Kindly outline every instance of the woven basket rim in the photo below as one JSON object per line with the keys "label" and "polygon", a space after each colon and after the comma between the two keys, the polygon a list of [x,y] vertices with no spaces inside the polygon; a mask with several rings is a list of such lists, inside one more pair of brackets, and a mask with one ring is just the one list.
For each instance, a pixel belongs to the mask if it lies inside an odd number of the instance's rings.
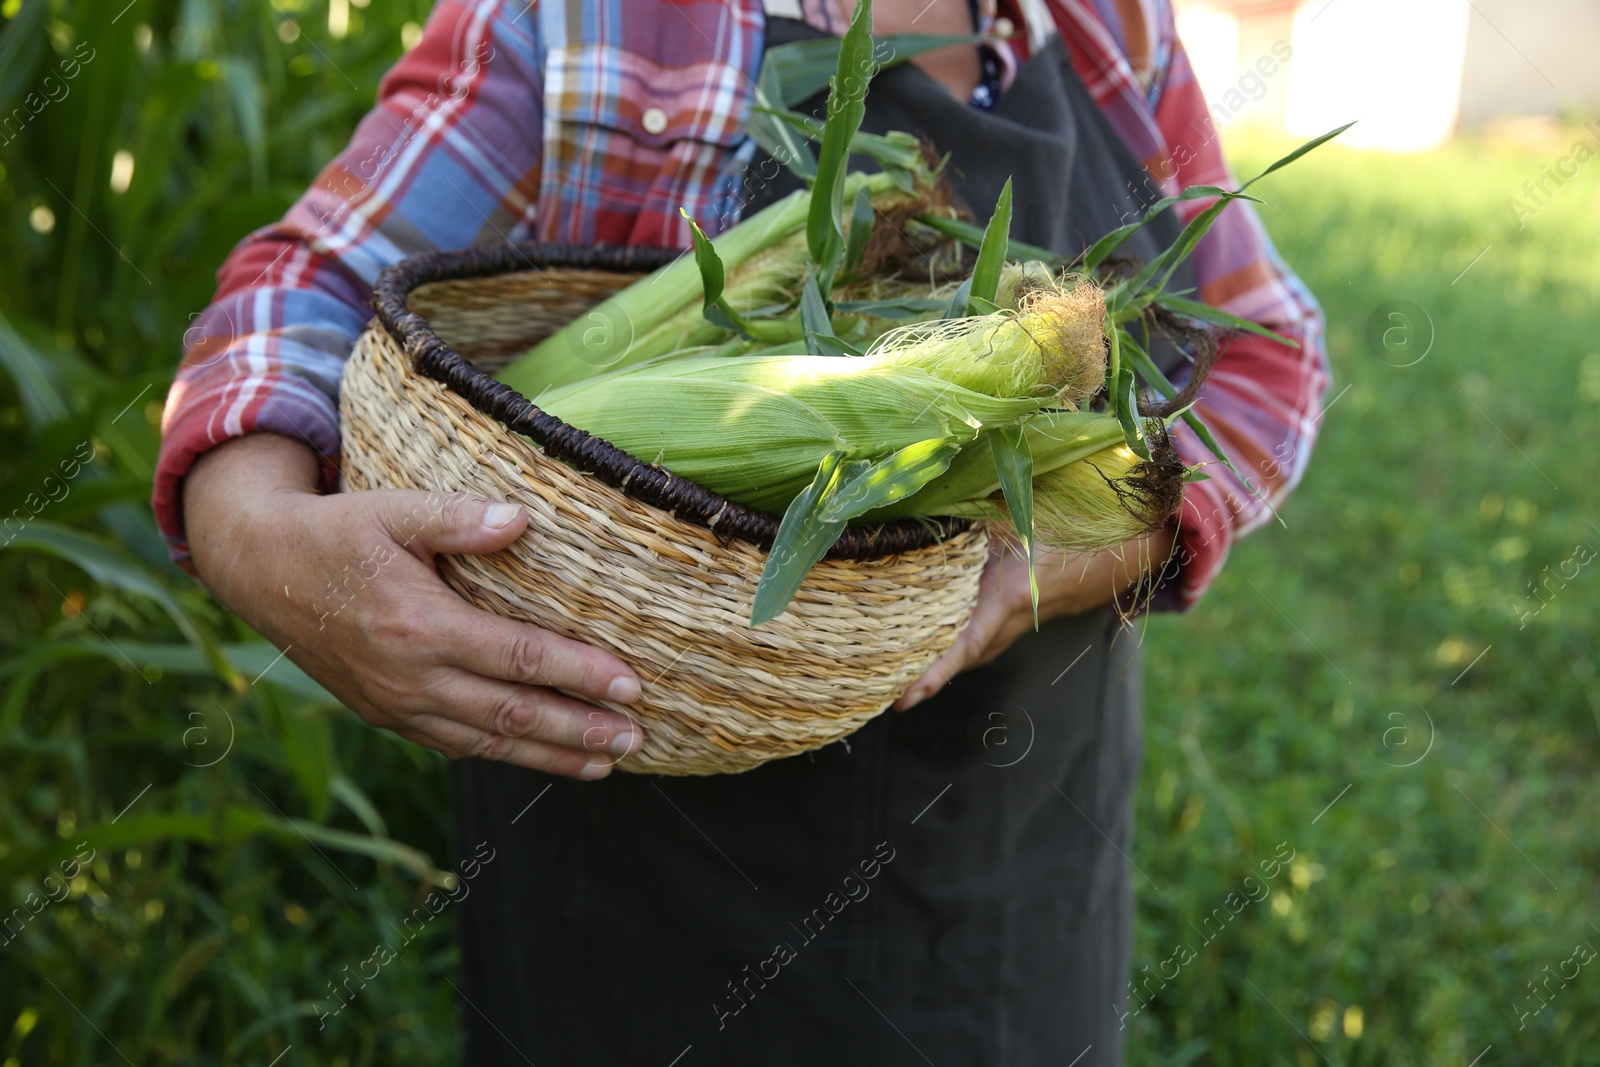
{"label": "woven basket rim", "polygon": [[[380,272],[372,300],[378,321],[400,345],[415,370],[458,394],[481,414],[532,440],[548,455],[638,501],[722,536],[770,549],[781,519],[768,513],[744,506],[632,455],[606,441],[545,412],[515,390],[474,366],[440,338],[427,320],[407,307],[407,297],[419,286],[433,282],[482,278],[504,273],[574,269],[648,273],[681,256],[681,251],[654,247],[524,242],[412,255]],[[971,526],[965,519],[905,520],[871,526],[847,526],[828,554],[829,559],[866,560],[928,547]]]}

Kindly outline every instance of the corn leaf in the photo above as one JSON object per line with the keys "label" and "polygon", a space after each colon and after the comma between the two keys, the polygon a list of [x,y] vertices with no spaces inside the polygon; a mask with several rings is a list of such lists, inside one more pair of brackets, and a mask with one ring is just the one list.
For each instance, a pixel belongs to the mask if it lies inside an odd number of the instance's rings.
{"label": "corn leaf", "polygon": [[938,298],[905,296],[898,298],[879,300],[838,302],[834,306],[835,311],[842,315],[863,315],[885,318],[911,318],[947,308],[947,301]]}
{"label": "corn leaf", "polygon": [[[1117,294],[1114,299],[1108,292],[1108,310],[1114,319],[1120,321],[1135,313],[1135,309],[1149,302],[1145,294],[1159,292],[1177,268],[1187,257],[1235,197],[1221,197],[1198,214],[1188,223],[1169,247],[1156,257],[1143,265],[1133,277],[1115,287]],[[1118,305],[1114,309],[1109,306],[1114,303]]]}
{"label": "corn leaf", "polygon": [[1319,136],[1305,143],[1270,165],[1259,174],[1242,185],[1241,190],[1245,189],[1266,176],[1294,162],[1311,151],[1342,134],[1354,125],[1354,120]]}
{"label": "corn leaf", "polygon": [[850,230],[844,264],[844,269],[847,274],[851,273],[859,262],[871,236],[874,220],[874,208],[870,199],[864,191],[858,191],[854,203]]}
{"label": "corn leaf", "polygon": [[[909,193],[913,187],[910,177],[925,170],[926,165],[916,138],[902,131],[892,131],[883,135],[857,130],[850,140],[849,150],[853,154],[867,155],[876,161],[897,180],[895,184]],[[786,127],[782,142],[776,135],[768,134],[778,146],[790,143],[787,138],[798,136],[809,141],[820,141],[826,128],[825,123],[787,108],[773,106],[759,101],[753,109],[753,115],[761,118],[764,130],[768,119]],[[808,181],[815,178],[815,163],[811,163],[811,174],[800,174]],[[757,137],[757,141],[778,159],[777,154]],[[801,145],[809,158],[809,149]]]}
{"label": "corn leaf", "polygon": [[356,783],[342,773],[336,773],[329,781],[330,794],[352,812],[373,837],[386,838],[390,835],[386,823],[376,805]]}
{"label": "corn leaf", "polygon": [[1169,399],[1177,393],[1178,389],[1155,363],[1142,344],[1126,331],[1120,331],[1119,346],[1147,384],[1165,399]]}
{"label": "corn leaf", "polygon": [[1120,328],[1108,315],[1103,328],[1105,339],[1107,343],[1108,363],[1106,372],[1105,385],[1109,413],[1116,417],[1119,413],[1120,395],[1117,389],[1122,362],[1121,357],[1121,341],[1123,337],[1128,336],[1126,330]]}
{"label": "corn leaf", "polygon": [[944,318],[949,319],[963,318],[970,314],[968,310],[972,285],[972,279],[970,276],[962,281],[953,295],[947,308]]}
{"label": "corn leaf", "polygon": [[996,472],[1012,521],[1027,557],[1031,600],[1036,630],[1038,626],[1039,591],[1035,572],[1033,506],[1033,462],[1027,439],[1020,424],[998,427],[990,437]]}
{"label": "corn leaf", "polygon": [[[1258,175],[1243,184],[1234,192],[1215,186],[1197,186],[1186,189],[1176,197],[1163,198],[1150,206],[1139,221],[1115,229],[1096,242],[1084,256],[1084,269],[1092,271],[1102,263],[1107,256],[1156,215],[1178,202],[1219,196],[1219,203],[1208,208],[1188,225],[1173,246],[1162,258],[1167,260],[1166,276],[1156,288],[1160,289],[1172,272],[1209,228],[1228,201],[1237,199],[1262,204],[1261,198],[1244,193],[1246,189],[1271,173],[1291,163],[1350,128],[1355,123],[1349,123],[1309,141],[1270,165]],[[1133,286],[1133,295],[1137,296],[1143,284]],[[1147,282],[1157,272],[1153,270],[1143,280]]]}
{"label": "corn leaf", "polygon": [[[1152,213],[1148,213],[1138,221],[1120,226],[1108,232],[1099,239],[1085,252],[1083,266],[1086,271],[1093,271],[1116,249],[1154,217]],[[1151,210],[1152,212],[1167,205],[1159,201]]]}
{"label": "corn leaf", "polygon": [[255,69],[243,59],[236,57],[222,60],[220,66],[249,160],[252,185],[259,190],[267,186],[267,142],[265,109]]}
{"label": "corn leaf", "polygon": [[364,856],[377,862],[395,864],[428,884],[440,884],[441,874],[426,853],[404,843],[383,837],[366,835],[319,825],[300,819],[267,819],[264,828],[288,840],[299,837],[341,852]]}
{"label": "corn leaf", "polygon": [[882,459],[875,461],[857,460],[843,464],[839,486],[825,504],[823,518],[830,520],[852,520],[866,513],[910,497],[932,480],[945,472],[960,449],[960,442],[950,438],[934,438],[907,446]]}
{"label": "corn leaf", "polygon": [[[64,418],[69,414],[69,408],[59,383],[56,365],[27,341],[12,325],[4,315],[0,313],[0,365],[12,379],[28,421],[36,430]],[[29,6],[42,10],[45,4],[39,3]]]}
{"label": "corn leaf", "polygon": [[1152,296],[1164,289],[1181,263],[1187,258],[1231,202],[1240,197],[1229,197],[1220,199],[1206,208],[1186,225],[1172,245],[1153,261],[1160,271],[1160,275],[1148,289]]}
{"label": "corn leaf", "polygon": [[971,307],[971,302],[980,300],[985,302],[992,308],[996,302],[1001,272],[1005,263],[1012,212],[1012,180],[1008,177],[998,198],[994,212],[990,219],[978,250],[977,261],[970,279],[969,294],[969,314],[988,313]]}
{"label": "corn leaf", "polygon": [[878,162],[903,192],[912,193],[916,186],[915,176],[927,173],[928,168],[917,140],[910,134],[900,131],[894,131],[881,135],[858,131],[852,140],[851,151],[866,155]]}
{"label": "corn leaf", "polygon": [[757,83],[754,105],[747,128],[750,135],[762,149],[808,184],[816,177],[816,160],[805,140],[789,122],[779,120],[783,102],[780,67],[769,60],[763,63]]}
{"label": "corn leaf", "polygon": [[725,274],[722,262],[710,240],[685,209],[680,208],[680,212],[690,225],[692,232],[696,262],[701,274],[705,306],[709,308],[721,299],[725,281]]}
{"label": "corn leaf", "polygon": [[859,130],[853,141],[853,151],[870,156],[886,167],[893,166],[905,170],[915,170],[926,165],[920,144],[915,136],[904,131],[895,130],[881,135]]}
{"label": "corn leaf", "polygon": [[844,183],[851,142],[864,119],[866,89],[875,69],[871,32],[871,0],[861,0],[853,13],[849,27],[840,44],[836,70],[830,85],[827,121],[821,138],[817,170],[806,226],[808,249],[818,269],[820,287],[825,295],[830,288],[844,251],[842,219]]}
{"label": "corn leaf", "polygon": [[813,481],[787,508],[758,585],[752,608],[751,627],[758,626],[782,613],[813,566],[823,558],[851,518],[909,497],[946,470],[959,450],[959,442],[950,438],[937,438],[911,444],[884,458],[847,460],[847,453],[837,450],[825,456]]}
{"label": "corn leaf", "polygon": [[833,330],[831,319],[817,283],[815,271],[809,273],[802,289],[800,305],[804,341],[809,354],[830,356],[861,355],[861,351],[837,336]]}
{"label": "corn leaf", "polygon": [[208,662],[216,675],[240,691],[246,687],[245,679],[223,653],[221,645],[203,624],[183,607],[173,593],[153,572],[118,545],[97,536],[50,522],[35,521],[10,539],[7,549],[40,551],[58,557],[80,568],[101,585],[145,597],[159,605],[185,637]]}
{"label": "corn leaf", "polygon": [[[24,657],[0,661],[0,677],[4,677],[26,665],[26,659],[44,655],[52,662],[83,657],[96,657],[125,666],[131,665],[140,674],[153,666],[165,674],[202,677],[215,677],[213,663],[194,646],[172,642],[147,642],[118,639],[113,646],[97,636],[92,638],[57,641]],[[233,669],[257,686],[273,685],[300,699],[337,704],[337,699],[272,645],[264,641],[220,644],[219,649]]]}
{"label": "corn leaf", "polygon": [[[763,77],[770,70],[781,91],[775,101],[786,107],[793,107],[825,88],[829,78],[836,70],[841,44],[840,38],[827,37],[810,40],[793,42],[768,49],[762,59]],[[873,37],[873,55],[880,68],[886,69],[903,63],[920,54],[959,44],[977,44],[985,40],[981,36],[953,35],[894,34]]]}
{"label": "corn leaf", "polygon": [[[982,247],[985,231],[970,223],[934,215],[917,216],[916,221],[944,235],[976,249]],[[1057,266],[1066,264],[1070,258],[1033,244],[1012,239],[1007,242],[1007,258],[1022,260],[1037,260]]]}
{"label": "corn leaf", "polygon": [[86,842],[94,848],[109,851],[149,842],[187,840],[211,846],[233,845],[267,835],[289,842],[307,841],[335,850],[393,864],[434,885],[441,875],[426,853],[397,841],[336,829],[305,820],[280,818],[259,809],[231,805],[221,810],[190,814],[162,812],[140,813],[83,828],[72,839],[64,838],[12,851],[0,860],[0,878],[8,884],[23,872],[46,868],[73,854],[74,849]]}
{"label": "corn leaf", "polygon": [[[286,764],[305,800],[308,813],[319,823],[326,822],[331,811],[332,799],[328,782],[339,771],[327,716],[304,714],[289,705],[279,693],[270,690],[253,696],[253,702],[264,733]],[[212,758],[208,751],[199,759],[207,763]],[[223,758],[219,750],[215,758]]]}
{"label": "corn leaf", "polygon": [[[1211,197],[1238,197],[1239,193],[1212,185],[1201,185],[1187,188],[1177,195],[1160,199],[1149,206],[1138,221],[1115,228],[1096,241],[1083,256],[1084,270],[1093,271],[1114,251],[1130,237],[1162,212],[1180,202]],[[1256,197],[1249,196],[1240,198],[1256,202],[1262,202]]]}
{"label": "corn leaf", "polygon": [[706,319],[721,328],[751,337],[745,322],[724,300],[725,271],[720,258],[711,241],[684,208],[679,209],[691,228],[696,263],[700,271],[703,289],[703,314]]}
{"label": "corn leaf", "polygon": [[1124,431],[1125,441],[1129,448],[1146,460],[1152,457],[1143,436],[1143,428],[1138,417],[1137,402],[1137,376],[1131,363],[1126,363],[1120,368],[1114,383],[1114,393],[1117,398],[1116,413]]}
{"label": "corn leaf", "polygon": [[[237,1062],[245,1058],[247,1049],[262,1035],[286,1026],[293,1027],[298,1025],[297,1020],[309,1020],[318,1019],[325,1014],[326,1008],[311,1000],[301,1000],[288,1003],[284,1007],[266,1012],[254,1018],[249,1024],[230,1033],[223,1057],[225,1062]],[[220,935],[215,935],[223,948],[227,945],[227,940]],[[209,944],[209,939],[195,942],[199,945]],[[171,988],[163,978],[163,990]]]}
{"label": "corn leaf", "polygon": [[821,560],[843,529],[846,520],[826,520],[821,516],[828,497],[836,489],[839,473],[847,453],[837,449],[824,457],[813,480],[793,501],[786,510],[762,573],[753,602],[750,623],[753,628],[775,617],[783,611],[815,563]]}
{"label": "corn leaf", "polygon": [[51,7],[47,0],[26,0],[19,7],[8,12],[9,17],[0,34],[0,106],[0,111],[10,112],[13,104],[31,82],[38,63],[49,51],[40,46]]}
{"label": "corn leaf", "polygon": [[[1044,410],[1027,417],[1021,422],[1036,476],[1088,457],[1125,439],[1119,420],[1105,414],[1080,411]],[[865,520],[875,522],[920,515],[937,515],[950,505],[984,498],[1001,489],[992,452],[993,432],[984,432],[962,449],[945,472],[907,500],[868,513]]]}
{"label": "corn leaf", "polygon": [[1125,345],[1133,343],[1131,335],[1108,314],[1106,322],[1106,332],[1108,343],[1108,364],[1106,378],[1107,411],[1118,419],[1123,431],[1125,442],[1134,452],[1148,460],[1151,456],[1138,419],[1136,375],[1131,365],[1121,357]]}
{"label": "corn leaf", "polygon": [[1186,411],[1182,416],[1183,421],[1192,429],[1214,457],[1237,476],[1245,487],[1265,501],[1265,493],[1255,486],[1232,462],[1217,442],[1203,421],[1192,411]]}
{"label": "corn leaf", "polygon": [[1210,305],[1173,294],[1163,293],[1156,297],[1156,303],[1183,316],[1200,321],[1254,334],[1293,348],[1300,348],[1299,343],[1250,320],[1232,314]]}

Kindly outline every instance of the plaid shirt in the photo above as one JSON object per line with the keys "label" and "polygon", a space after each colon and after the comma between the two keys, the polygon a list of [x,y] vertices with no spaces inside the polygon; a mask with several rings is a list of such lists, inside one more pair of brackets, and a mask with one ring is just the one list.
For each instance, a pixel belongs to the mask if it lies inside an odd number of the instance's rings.
{"label": "plaid shirt", "polygon": [[[269,431],[307,442],[323,456],[329,489],[336,484],[339,443],[336,397],[343,363],[370,317],[369,296],[379,270],[407,255],[437,249],[530,239],[687,247],[691,240],[680,207],[715,231],[736,220],[745,131],[762,53],[765,17],[760,0],[689,0],[528,5],[497,0],[439,0],[419,43],[384,77],[377,102],[346,147],[282,221],[249,235],[222,266],[216,299],[186,336],[187,349],[166,406],[154,495],[156,516],[177,560],[187,560],[181,505],[182,480],[200,454],[237,435]],[[1277,256],[1250,205],[1234,204],[1197,248],[1193,262],[1200,298],[1299,341],[1298,351],[1248,334],[1227,340],[1197,408],[1241,471],[1265,492],[1266,501],[1214,463],[1208,480],[1189,484],[1181,514],[1177,575],[1158,602],[1187,609],[1214,578],[1235,538],[1262,524],[1299,479],[1308,458],[1328,377],[1319,310],[1310,295]],[[1148,169],[1152,188],[1166,195],[1193,184],[1233,184],[1166,0],[1007,0],[999,9],[1019,30],[1003,50],[1004,81],[1050,28],[1060,34],[1093,98]],[[832,0],[803,0],[801,11],[811,25],[836,31],[845,24]],[[1212,458],[1186,427],[1177,432],[1178,447],[1190,463]],[[1185,219],[1205,206],[1197,201],[1178,206]],[[1030,27],[1023,10],[1042,13]]]}

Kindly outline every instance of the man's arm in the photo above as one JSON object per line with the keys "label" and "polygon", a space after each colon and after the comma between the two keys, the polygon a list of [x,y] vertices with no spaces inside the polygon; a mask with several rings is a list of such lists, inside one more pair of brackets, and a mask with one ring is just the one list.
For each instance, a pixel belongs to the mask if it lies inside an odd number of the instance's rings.
{"label": "man's arm", "polygon": [[221,270],[219,295],[188,336],[188,351],[168,401],[154,503],[168,541],[215,595],[367,721],[454,756],[476,756],[581,778],[600,778],[641,740],[629,718],[560,693],[627,703],[638,698],[640,684],[624,663],[606,652],[473,608],[442,583],[432,565],[435,552],[478,553],[501,549],[524,530],[527,516],[517,507],[456,494],[387,491],[323,495],[336,479],[338,442],[336,396],[344,360],[370,315],[367,299],[379,270],[409,253],[526,236],[539,177],[541,90],[531,25],[515,26],[516,4],[441,0],[418,46],[385,77],[377,107],[362,121],[351,143],[282,221],[245,239]]}
{"label": "man's arm", "polygon": [[433,565],[436,552],[481,553],[503,548],[525,529],[527,515],[517,506],[453,494],[390,491],[320,494],[316,457],[308,448],[276,434],[257,433],[229,441],[203,455],[186,482],[194,567],[220,602],[247,621],[366,721],[455,757],[474,756],[580,778],[603,778],[619,758],[637,748],[641,737],[628,717],[600,709],[554,690],[626,703],[638,698],[639,682],[624,664],[606,652],[472,607],[439,579]]}
{"label": "man's arm", "polygon": [[197,458],[223,441],[255,432],[269,432],[302,442],[322,458],[321,483],[330,488],[337,474],[337,383],[353,342],[371,316],[369,296],[379,270],[410,253],[524,237],[531,226],[539,173],[541,92],[529,17],[512,26],[518,7],[484,0],[440,0],[419,42],[384,78],[376,107],[361,122],[350,143],[283,219],[243,240],[219,272],[219,293],[185,336],[186,354],[167,402],[154,494],[155,513],[176,558],[188,559],[181,485]]}

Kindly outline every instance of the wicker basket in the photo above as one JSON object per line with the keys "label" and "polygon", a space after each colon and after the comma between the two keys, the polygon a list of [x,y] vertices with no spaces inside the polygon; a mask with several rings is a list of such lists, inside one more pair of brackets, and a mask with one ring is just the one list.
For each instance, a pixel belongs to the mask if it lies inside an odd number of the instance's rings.
{"label": "wicker basket", "polygon": [[984,531],[954,522],[933,528],[914,521],[848,530],[827,558],[813,570],[784,614],[754,630],[748,624],[751,601],[778,521],[647,464],[547,414],[486,373],[673,255],[652,249],[524,245],[415,256],[383,273],[374,296],[378,316],[361,337],[345,371],[341,391],[344,487],[466,492],[519,504],[532,516],[528,531],[507,549],[490,555],[440,557],[439,572],[467,601],[609,650],[631,665],[643,683],[640,701],[617,709],[642,723],[643,747],[620,764],[623,770],[675,775],[737,772],[813,749],[851,733],[880,712],[951,643],[971,613],[988,547]]}

